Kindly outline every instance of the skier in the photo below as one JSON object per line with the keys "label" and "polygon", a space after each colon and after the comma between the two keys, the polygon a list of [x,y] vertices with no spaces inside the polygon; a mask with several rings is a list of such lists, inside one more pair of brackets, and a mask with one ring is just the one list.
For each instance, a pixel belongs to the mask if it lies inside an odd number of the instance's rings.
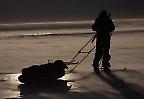
{"label": "skier", "polygon": [[[106,71],[110,71],[110,68],[111,66],[109,61],[111,57],[109,53],[110,46],[110,42],[112,34],[111,31],[112,33],[115,29],[115,27],[112,21],[110,13],[109,15],[106,10],[102,10],[98,17],[96,19],[93,25],[92,24],[92,29],[93,31],[97,31],[97,32],[94,39],[97,38],[96,43],[96,51],[92,66],[93,66],[94,70],[95,71],[99,71],[99,63],[101,59],[102,61],[102,66],[105,72]],[[93,39],[92,42],[94,41]]]}

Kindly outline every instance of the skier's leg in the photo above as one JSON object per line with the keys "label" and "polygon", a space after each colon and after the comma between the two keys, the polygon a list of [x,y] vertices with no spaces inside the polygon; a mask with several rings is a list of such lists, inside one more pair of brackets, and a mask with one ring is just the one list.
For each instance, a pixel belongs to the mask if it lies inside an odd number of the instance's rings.
{"label": "skier's leg", "polygon": [[98,69],[99,67],[99,62],[101,59],[103,50],[101,49],[103,49],[101,44],[102,43],[97,40],[96,45],[96,51],[95,55],[92,66],[95,68],[93,69]]}
{"label": "skier's leg", "polygon": [[109,53],[110,47],[110,40],[108,40],[105,44],[104,48],[103,57],[102,65],[104,68],[105,69],[109,69],[111,66],[109,61],[111,58],[111,57]]}

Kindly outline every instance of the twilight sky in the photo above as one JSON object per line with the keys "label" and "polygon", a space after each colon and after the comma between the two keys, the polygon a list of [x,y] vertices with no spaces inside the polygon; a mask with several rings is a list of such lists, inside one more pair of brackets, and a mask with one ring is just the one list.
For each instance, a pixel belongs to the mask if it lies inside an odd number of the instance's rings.
{"label": "twilight sky", "polygon": [[30,18],[32,19],[59,18],[65,19],[78,18],[90,18],[90,19],[96,16],[102,9],[106,9],[111,12],[113,17],[116,18],[143,18],[144,16],[144,0],[0,0],[0,20],[15,19],[26,19]]}

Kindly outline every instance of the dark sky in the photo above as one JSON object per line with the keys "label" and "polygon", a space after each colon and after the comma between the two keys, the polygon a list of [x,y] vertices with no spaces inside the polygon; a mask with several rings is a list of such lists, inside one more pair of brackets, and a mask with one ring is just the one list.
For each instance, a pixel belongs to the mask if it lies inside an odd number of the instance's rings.
{"label": "dark sky", "polygon": [[0,0],[0,20],[17,19],[43,19],[60,18],[64,19],[77,18],[92,18],[96,16],[102,9],[107,9],[111,12],[113,17],[116,18],[135,18],[144,17],[144,0]]}

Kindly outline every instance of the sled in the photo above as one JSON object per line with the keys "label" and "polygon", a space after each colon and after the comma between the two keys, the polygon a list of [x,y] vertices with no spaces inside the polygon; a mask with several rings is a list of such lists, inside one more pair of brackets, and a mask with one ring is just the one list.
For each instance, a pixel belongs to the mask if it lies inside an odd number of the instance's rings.
{"label": "sled", "polygon": [[51,81],[55,81],[60,78],[64,76],[65,74],[65,69],[68,69],[65,63],[61,60],[57,60],[54,62],[49,62],[45,64],[35,65],[30,66],[26,68],[23,68],[22,71],[22,75],[19,76],[18,79],[20,82],[25,83],[35,83],[42,82]]}

